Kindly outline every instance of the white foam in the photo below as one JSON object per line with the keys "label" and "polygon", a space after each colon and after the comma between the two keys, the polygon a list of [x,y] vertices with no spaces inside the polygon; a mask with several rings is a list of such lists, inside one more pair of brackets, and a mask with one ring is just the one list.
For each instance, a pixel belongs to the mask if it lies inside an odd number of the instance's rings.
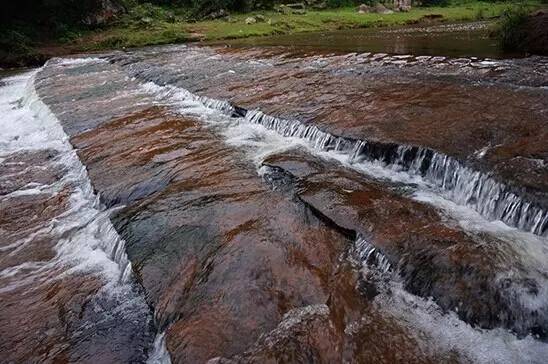
{"label": "white foam", "polygon": [[[94,310],[95,321],[86,322],[84,331],[96,332],[95,325],[116,325],[122,316],[125,325],[141,329],[143,337],[147,338],[151,314],[143,296],[138,293],[131,277],[131,265],[125,253],[125,243],[116,232],[109,218],[109,212],[102,207],[92,187],[86,171],[58,121],[36,93],[33,83],[37,70],[8,79],[7,85],[0,88],[0,131],[0,154],[4,164],[7,156],[11,156],[10,160],[17,159],[16,153],[42,150],[55,151],[44,166],[60,171],[62,176],[52,184],[33,189],[26,186],[21,190],[3,197],[4,201],[33,193],[46,193],[52,196],[61,193],[69,199],[67,205],[60,204],[57,214],[43,224],[18,232],[27,235],[12,243],[2,246],[3,257],[8,258],[26,248],[39,249],[53,249],[54,255],[52,259],[35,262],[24,262],[0,271],[0,293],[6,293],[22,287],[29,292],[51,282],[62,281],[71,276],[91,276],[102,283],[93,297],[89,297],[90,309]],[[101,307],[105,299],[112,307]],[[42,242],[52,242],[53,248]]]}
{"label": "white foam", "polygon": [[[514,248],[519,260],[533,271],[540,272],[535,277],[543,287],[547,287],[548,258],[546,238],[510,227],[499,221],[489,221],[470,207],[459,205],[444,196],[444,192],[433,186],[422,178],[375,161],[356,161],[347,153],[318,150],[317,141],[313,142],[306,139],[282,135],[259,124],[251,124],[240,118],[232,118],[220,111],[209,108],[197,97],[185,90],[175,88],[171,86],[163,87],[148,83],[145,88],[158,97],[161,102],[171,105],[182,114],[198,117],[224,136],[226,143],[238,147],[257,165],[259,174],[266,172],[261,168],[261,162],[270,155],[296,148],[301,148],[316,156],[338,162],[344,166],[376,178],[403,183],[414,188],[414,194],[410,196],[418,201],[428,203],[440,209],[465,230],[492,234]],[[447,351],[455,350],[476,363],[544,363],[548,355],[548,345],[529,337],[520,339],[503,329],[487,330],[478,330],[463,322],[453,313],[444,313],[433,301],[420,298],[405,291],[397,281],[392,281],[394,296],[379,295],[376,300],[382,309],[429,337],[424,345],[426,350],[429,342],[435,342]],[[532,308],[546,306],[548,294],[542,289],[537,302],[526,302],[525,306]],[[390,271],[390,263],[380,254],[376,261],[384,272]],[[369,247],[367,253],[374,251],[374,247]]]}
{"label": "white foam", "polygon": [[171,364],[171,359],[166,347],[165,338],[165,333],[163,332],[157,335],[154,341],[153,350],[148,359],[146,364]]}
{"label": "white foam", "polygon": [[100,58],[94,57],[82,57],[80,58],[64,58],[54,59],[53,62],[57,62],[57,64],[64,66],[77,66],[90,64],[95,63],[103,63],[108,62],[105,60]]}
{"label": "white foam", "polygon": [[488,330],[475,328],[459,319],[455,312],[445,312],[430,298],[422,298],[414,295],[405,290],[403,282],[397,272],[392,270],[390,265],[382,253],[363,238],[358,236],[351,249],[352,254],[350,258],[357,263],[362,279],[372,280],[374,276],[367,274],[372,271],[382,278],[374,280],[380,292],[373,301],[379,311],[386,315],[391,316],[400,324],[407,327],[421,347],[422,351],[438,356],[442,352],[458,352],[460,359],[464,358],[474,363],[484,364],[544,363],[548,355],[548,345],[529,336],[520,339],[506,330],[500,328]]}
{"label": "white foam", "polygon": [[441,209],[461,223],[462,228],[473,227],[473,230],[503,235],[524,241],[543,242],[548,245],[548,238],[513,228],[497,220],[488,220],[472,208],[454,203],[451,198],[453,194],[451,191],[443,191],[419,175],[410,173],[394,166],[386,166],[383,162],[372,160],[356,160],[352,154],[335,150],[326,151],[321,149],[322,143],[330,143],[329,138],[318,138],[312,141],[307,138],[294,137],[281,134],[260,124],[248,122],[241,118],[230,118],[224,110],[228,109],[230,105],[224,106],[220,109],[210,108],[203,98],[194,95],[186,90],[170,86],[159,86],[153,83],[147,83],[142,87],[146,92],[150,92],[157,96],[162,102],[172,105],[183,114],[196,117],[217,128],[228,144],[242,148],[250,159],[259,165],[269,156],[296,148],[303,148],[311,154],[330,160],[337,161],[344,166],[355,170],[374,178],[403,184],[414,187],[417,192],[413,197],[417,200],[431,204]]}
{"label": "white foam", "polygon": [[[5,156],[19,152],[43,150],[55,150],[59,155],[50,163],[59,165],[64,172],[62,178],[51,185],[19,190],[2,197],[7,199],[24,195],[46,192],[53,194],[66,190],[70,191],[68,208],[49,222],[37,233],[45,233],[58,241],[55,247],[56,256],[54,260],[45,265],[39,265],[36,271],[29,270],[25,277],[21,277],[20,283],[24,283],[26,278],[31,279],[34,275],[47,276],[47,270],[56,267],[63,267],[63,274],[70,274],[78,271],[95,272],[104,279],[106,284],[115,287],[129,278],[130,264],[124,250],[124,242],[117,234],[94,192],[84,167],[79,160],[60,124],[45,104],[41,102],[35,91],[33,83],[36,70],[7,79],[7,86],[0,88],[0,111],[3,116],[0,120],[0,155]],[[32,242],[32,235],[28,238],[4,248],[18,250]],[[0,275],[13,274],[12,269],[1,273]],[[53,279],[57,277],[47,277]]]}
{"label": "white foam", "polygon": [[[455,351],[474,363],[497,364],[513,364],[518,363],[541,364],[545,363],[548,356],[548,344],[536,340],[530,336],[520,339],[503,329],[483,330],[474,328],[459,319],[455,313],[445,313],[432,300],[420,298],[409,293],[403,289],[399,283],[392,281],[390,294],[383,293],[375,298],[374,302],[380,310],[392,316],[400,323],[409,327],[411,332],[420,332],[426,337],[417,337],[417,341],[424,351],[441,350],[448,352]],[[437,345],[432,345],[433,341]]]}

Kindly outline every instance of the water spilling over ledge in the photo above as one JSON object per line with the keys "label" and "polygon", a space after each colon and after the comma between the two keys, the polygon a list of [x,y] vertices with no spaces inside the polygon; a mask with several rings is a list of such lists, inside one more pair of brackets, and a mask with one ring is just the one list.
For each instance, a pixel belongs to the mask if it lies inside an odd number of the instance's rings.
{"label": "water spilling over ledge", "polygon": [[268,115],[258,110],[248,110],[225,101],[196,95],[187,90],[166,86],[162,87],[149,84],[151,91],[182,100],[189,99],[202,103],[205,107],[214,109],[236,118],[242,118],[247,122],[261,125],[285,137],[298,138],[309,141],[315,149],[327,152],[331,151],[347,155],[351,164],[359,163],[363,160],[382,163],[386,167],[421,177],[446,192],[447,197],[458,204],[464,205],[472,208],[490,220],[500,220],[510,226],[541,236],[548,236],[548,210],[523,196],[519,187],[512,187],[491,177],[488,173],[476,171],[454,158],[427,148],[355,139],[331,134],[323,131],[315,125],[308,125],[296,120],[283,119]]}
{"label": "water spilling over ledge", "polygon": [[149,310],[132,277],[132,266],[126,255],[125,242],[117,233],[110,220],[110,212],[104,209],[93,189],[87,173],[57,119],[37,95],[34,86],[35,71],[6,79],[8,84],[0,88],[0,106],[3,114],[0,139],[0,230],[2,237],[0,248],[0,295],[3,305],[0,347],[3,359],[12,362],[43,362],[64,360],[141,361],[152,340]]}
{"label": "water spilling over ledge", "polygon": [[[453,158],[426,148],[350,139],[329,134],[312,125],[305,125],[298,121],[280,119],[255,110],[244,113],[246,121],[259,124],[276,131],[284,136],[301,138],[312,142],[314,148],[324,151],[332,151],[348,154],[352,163],[358,163],[362,160],[382,162],[387,167],[405,171],[421,177],[448,192],[449,198],[457,203],[471,207],[491,220],[500,220],[511,226],[545,237],[548,232],[548,211],[523,197],[519,196],[518,192],[503,183],[496,181],[487,174],[479,171],[475,171]],[[238,114],[245,112],[238,107]]]}
{"label": "water spilling over ledge", "polygon": [[[348,138],[339,138],[323,132],[319,128],[268,116],[258,111],[250,112],[226,102],[195,95],[186,90],[171,86],[159,86],[153,83],[145,83],[143,89],[151,93],[183,114],[207,115],[222,126],[230,118],[239,124],[234,130],[227,133],[228,143],[245,148],[251,146],[251,150],[255,150],[264,140],[266,153],[255,151],[258,163],[262,161],[265,155],[270,155],[277,150],[283,151],[292,145],[308,146],[313,153],[344,162],[343,164],[366,174],[374,164],[363,162],[367,159],[362,157],[365,143]],[[543,288],[539,287],[544,281],[542,273],[534,278],[527,277],[528,273],[522,278],[504,278],[490,272],[487,276],[487,282],[468,282],[473,287],[477,285],[488,284],[489,288],[481,299],[486,301],[477,307],[473,307],[479,296],[471,300],[467,293],[459,299],[462,293],[456,292],[449,293],[446,286],[442,297],[436,297],[446,309],[460,306],[461,318],[487,328],[502,326],[511,328],[522,335],[527,335],[531,332],[545,338],[546,314],[547,307],[541,302],[546,295]],[[438,273],[433,272],[425,275],[420,267],[428,267],[431,263],[428,259],[440,259],[433,257],[423,256],[418,252],[409,252],[410,256],[417,254],[413,259],[407,261],[406,274],[406,287],[421,296],[430,296],[432,292],[429,287],[436,286],[437,282],[429,282],[427,276],[436,276],[442,272],[454,271],[452,266],[438,266],[434,270],[439,269]],[[366,253],[375,252],[373,262],[378,260],[386,267],[390,261],[382,254],[377,254],[378,249],[366,241],[358,239]],[[268,169],[259,172],[279,190],[285,190],[283,184],[292,179],[279,178],[269,173]],[[533,238],[527,233],[521,236],[524,245],[531,249],[544,242],[542,238]],[[387,144],[377,143],[373,153],[377,161],[383,162]],[[392,171],[397,168],[401,172],[401,166],[388,166],[384,163],[380,163],[380,168],[388,179],[393,177]],[[481,280],[485,279],[486,274],[478,265],[473,273],[466,273]],[[483,219],[473,216],[472,221],[477,220],[481,224],[494,225],[479,228],[488,231],[498,224],[480,222]],[[436,239],[447,240],[454,232],[442,231]],[[340,228],[340,221],[334,222],[331,217],[323,215],[325,221]],[[471,240],[458,249],[474,249],[475,242]],[[265,131],[274,131],[279,138],[270,140],[268,134],[262,136]],[[484,310],[481,306],[486,307],[497,304],[497,312],[490,309]],[[515,292],[523,289],[528,291],[527,298]],[[256,115],[268,121],[264,124],[253,119]],[[313,204],[307,201],[306,205],[314,211],[319,212]],[[509,296],[502,299],[498,296],[503,289]],[[400,177],[396,180],[406,183],[413,179]],[[399,149],[393,144],[388,144],[390,152]],[[392,264],[399,264],[399,260],[400,250]],[[442,206],[439,201],[431,201],[434,206]],[[513,238],[503,244],[515,244]],[[463,279],[461,275],[455,272],[457,277],[451,279]],[[444,256],[443,249],[436,254]],[[347,229],[356,230],[356,227],[343,227]],[[371,223],[365,218],[364,225]],[[408,168],[404,173],[409,177]],[[502,233],[495,228],[496,234]],[[436,189],[433,194],[440,194]],[[421,182],[415,179],[413,183]],[[424,154],[419,160],[423,161]],[[276,147],[276,143],[283,144]]]}
{"label": "water spilling over ledge", "polygon": [[[440,124],[431,135],[417,137],[410,138],[412,143],[392,141],[390,135],[398,132],[389,131],[386,137],[379,138],[377,131],[373,136],[361,131],[358,136],[347,136],[346,128],[337,126],[340,122],[329,120],[346,119],[345,110],[351,115],[348,119],[358,118],[349,125],[359,123],[360,115],[369,122],[371,105],[356,97],[360,92],[371,93],[367,88],[362,91],[356,81],[375,83],[367,74],[384,79],[385,68],[395,72],[403,78],[418,77],[428,68],[429,76],[454,77],[456,82],[501,83],[501,89],[519,87],[520,91],[534,96],[534,100],[543,93],[542,88],[536,88],[545,81],[526,75],[525,67],[531,60],[487,60],[462,58],[397,56],[370,53],[345,55],[295,56],[286,54],[283,49],[264,51],[253,50],[239,51],[184,48],[182,52],[161,49],[151,54],[139,53],[110,56],[105,59],[138,80],[164,87],[164,93],[194,100],[235,117],[241,117],[248,122],[262,125],[287,137],[296,137],[310,142],[316,150],[346,154],[351,164],[359,164],[364,161],[378,163],[392,170],[406,172],[443,191],[445,197],[461,205],[470,207],[490,220],[499,220],[510,226],[542,236],[548,234],[548,200],[542,191],[546,173],[541,164],[535,171],[526,164],[535,165],[535,158],[523,159],[524,152],[542,156],[542,140],[518,139],[507,144],[538,145],[530,150],[514,152],[506,146],[492,148],[488,157],[495,161],[485,163],[482,159],[489,147],[484,147],[483,152],[473,154],[461,146],[450,147],[448,153],[427,145],[439,146],[436,135],[448,130],[459,130],[459,124],[450,124],[444,128],[444,120],[435,118],[436,112],[424,120],[425,125]],[[410,105],[403,104],[410,110],[405,119],[421,119],[415,115],[423,109],[413,110],[417,96],[406,90],[405,95],[413,100]],[[502,160],[501,166],[497,164],[498,152],[508,156],[515,152],[521,159]],[[535,63],[536,74],[542,74],[548,67],[542,59]],[[339,78],[344,78],[345,85],[352,91],[339,91],[335,87]],[[398,88],[385,95],[381,85],[379,97],[384,100],[398,94]],[[478,90],[467,88],[462,96],[473,99]],[[511,132],[515,133],[521,123],[511,119]],[[451,90],[447,98],[458,96],[463,90]],[[391,119],[380,113],[384,124],[391,125]],[[535,86],[528,92],[522,81]],[[444,107],[438,118],[448,118]],[[539,114],[542,119],[544,104],[539,104]],[[475,134],[487,134],[482,126]],[[352,107],[353,102],[360,105],[363,110]],[[276,106],[285,101],[287,108]],[[467,135],[470,131],[464,130],[460,135]],[[524,130],[524,134],[531,135],[532,131]],[[341,109],[338,105],[347,103],[346,107]],[[342,97],[338,103],[333,96]],[[470,136],[459,143],[467,143]],[[515,112],[510,108],[505,115]],[[534,119],[531,126],[541,121]],[[149,58],[158,61],[153,65]],[[454,142],[448,139],[447,146]],[[528,178],[526,170],[531,170]],[[419,124],[414,127],[424,128]]]}
{"label": "water spilling over ledge", "polygon": [[382,273],[386,273],[393,269],[389,261],[381,251],[371,244],[362,236],[357,236],[354,243],[353,250],[356,257],[362,265],[367,266],[373,266],[377,269]]}

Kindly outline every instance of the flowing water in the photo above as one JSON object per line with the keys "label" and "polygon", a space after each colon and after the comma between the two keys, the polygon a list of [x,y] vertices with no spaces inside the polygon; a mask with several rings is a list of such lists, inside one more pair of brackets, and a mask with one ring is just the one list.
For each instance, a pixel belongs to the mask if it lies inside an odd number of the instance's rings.
{"label": "flowing water", "polygon": [[408,55],[379,53],[366,42],[367,53],[330,53],[282,46],[244,48],[169,46],[50,61],[41,69],[2,78],[0,89],[1,125],[0,146],[0,294],[2,298],[0,350],[6,362],[71,362],[226,363],[249,362],[469,363],[544,363],[548,355],[548,77],[547,58],[486,59],[480,54],[448,54],[432,43],[444,56],[425,55],[410,46]]}
{"label": "flowing water", "polygon": [[1,313],[3,362],[52,362],[65,361],[96,362],[139,361],[145,357],[152,335],[150,312],[138,288],[133,283],[131,265],[125,252],[125,243],[117,234],[109,219],[109,211],[104,209],[94,192],[84,167],[80,162],[60,124],[35,93],[33,83],[36,71],[3,79],[0,97],[2,111],[1,134],[2,185],[0,230],[2,234],[0,282],[3,307]]}

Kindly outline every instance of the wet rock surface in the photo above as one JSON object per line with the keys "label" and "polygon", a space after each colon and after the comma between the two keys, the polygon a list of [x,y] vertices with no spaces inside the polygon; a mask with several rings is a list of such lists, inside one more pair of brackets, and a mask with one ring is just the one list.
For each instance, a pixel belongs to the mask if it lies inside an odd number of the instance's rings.
{"label": "wet rock surface", "polygon": [[[455,310],[464,321],[485,328],[504,326],[522,335],[532,333],[545,337],[547,306],[530,309],[525,307],[524,300],[537,300],[542,286],[546,285],[546,273],[529,266],[532,262],[526,257],[521,258],[512,243],[483,233],[464,232],[457,222],[422,203],[406,198],[406,192],[396,185],[389,188],[373,181],[365,179],[362,175],[334,164],[329,164],[304,154],[293,153],[285,155],[276,155],[266,160],[265,165],[274,169],[272,173],[286,173],[295,177],[295,191],[300,200],[317,212],[347,231],[354,231],[379,250],[399,273],[407,290],[425,298],[433,297],[440,306],[447,310]],[[511,293],[516,290],[526,295],[518,297]]]}
{"label": "wet rock surface", "polygon": [[[344,236],[330,229],[302,206],[287,200],[287,196],[271,192],[251,170],[239,168],[238,153],[219,145],[219,141],[192,120],[178,120],[156,109],[130,117],[132,124],[124,122],[124,128],[135,131],[137,124],[158,130],[159,126],[141,121],[142,116],[150,121],[150,113],[155,113],[154,120],[163,119],[161,133],[147,133],[150,137],[146,144],[140,132],[135,140],[126,134],[122,148],[145,165],[138,169],[141,179],[151,181],[144,170],[162,155],[163,146],[158,136],[172,144],[168,147],[171,154],[179,156],[169,165],[163,164],[160,168],[171,171],[172,182],[156,189],[156,194],[124,209],[116,219],[116,225],[128,243],[128,253],[154,307],[159,326],[167,326],[167,346],[175,361],[200,362],[221,355],[251,362],[270,358],[279,362],[298,362],[316,359],[340,361],[341,354],[333,345],[332,338],[341,346],[350,339],[339,329],[331,328],[327,338],[317,337],[326,324],[333,326],[328,317],[322,325],[299,320],[291,325],[295,332],[275,327],[288,320],[285,316],[297,315],[309,305],[325,305],[335,294],[332,281],[337,279],[336,262],[348,243]],[[119,129],[112,134],[111,125],[122,125],[118,121],[105,125],[106,135],[97,130],[79,135],[72,140],[84,161],[87,155],[96,155],[83,144],[90,145],[99,140],[110,145],[107,135],[125,134]],[[359,315],[361,297],[355,292],[347,298],[353,309],[337,308],[342,321],[350,320],[344,316]],[[150,159],[131,149],[132,141],[137,149],[147,151],[154,145],[156,158]],[[95,170],[101,171],[101,165],[88,161],[91,176]],[[127,188],[136,182],[126,178]],[[183,146],[187,153],[174,153]],[[123,167],[111,162],[107,164],[111,167]],[[411,345],[405,349],[414,353]],[[420,352],[414,355],[425,358]],[[310,325],[316,330],[310,333]]]}
{"label": "wet rock surface", "polygon": [[[170,357],[173,363],[291,363],[316,362],[399,363],[543,363],[547,355],[548,271],[543,215],[538,215],[539,235],[486,218],[476,209],[451,197],[450,186],[438,186],[420,173],[440,152],[483,174],[512,185],[519,197],[535,197],[536,208],[546,203],[545,137],[546,111],[543,58],[497,61],[366,54],[336,55],[295,53],[283,48],[236,50],[213,48],[161,47],[96,58],[53,60],[34,76],[35,95],[1,105],[11,113],[34,116],[25,124],[17,122],[0,140],[0,230],[5,238],[0,249],[0,295],[7,304],[0,316],[3,328],[0,352],[9,352],[10,361],[145,362],[148,357]],[[164,339],[168,356],[152,354],[154,333]],[[40,149],[25,147],[27,141],[40,140]],[[509,207],[524,212],[518,198]],[[283,119],[299,120],[303,125],[287,123]],[[41,125],[29,132],[23,125]],[[480,188],[497,188],[488,181]],[[362,145],[351,138],[371,140]],[[405,144],[427,147],[421,151]],[[279,118],[257,113],[255,108]]]}
{"label": "wet rock surface", "polygon": [[514,60],[447,59],[443,57],[391,56],[384,54],[318,55],[302,56],[284,48],[236,50],[190,48],[152,52],[112,58],[113,63],[129,63],[122,67],[135,77],[162,85],[167,84],[185,88],[200,95],[230,102],[248,109],[259,109],[269,115],[311,123],[332,134],[370,140],[427,147],[454,157],[478,169],[493,172],[503,181],[526,189],[545,204],[548,181],[545,144],[547,125],[546,83],[547,65],[543,57]]}
{"label": "wet rock surface", "polygon": [[[128,253],[154,307],[161,326],[171,324],[167,333],[167,346],[174,355],[184,361],[199,362],[223,353],[236,353],[243,350],[260,332],[276,322],[287,309],[326,302],[327,296],[321,286],[336,254],[344,245],[344,240],[324,228],[312,217],[299,218],[295,209],[280,196],[272,197],[251,170],[238,167],[238,162],[232,160],[230,152],[192,120],[178,119],[170,120],[169,116],[160,114],[163,118],[158,132],[148,134],[150,138],[126,136],[122,147],[138,160],[142,167],[132,166],[143,182],[153,183],[144,171],[157,164],[156,176],[162,170],[170,173],[170,181],[153,186],[156,192],[125,208],[116,219],[116,226],[128,243]],[[165,147],[172,152],[181,151],[171,163],[155,163],[163,154],[161,139],[171,144]],[[77,147],[94,141],[85,133],[73,139]],[[100,166],[90,161],[88,165],[92,176],[95,169],[104,173]],[[323,250],[313,249],[312,241],[325,241]],[[150,147],[155,149],[149,160],[137,150],[148,151]],[[136,183],[130,179],[124,179],[126,190]],[[125,127],[135,130],[140,115],[135,115],[136,122]],[[105,135],[97,135],[97,139],[112,145]],[[120,164],[105,160],[113,171]],[[86,148],[82,148],[82,159],[86,160]],[[139,123],[148,128],[155,127],[150,123]],[[271,211],[281,211],[280,216],[273,215]],[[277,232],[279,226],[284,226],[285,230]]]}
{"label": "wet rock surface", "polygon": [[137,296],[134,285],[117,282],[119,272],[116,263],[106,259],[98,248],[108,240],[102,218],[95,209],[75,168],[70,148],[60,140],[55,139],[55,125],[49,124],[46,118],[39,119],[28,108],[28,103],[39,102],[33,99],[12,103],[10,98],[17,98],[21,81],[25,81],[29,76],[10,77],[7,89],[14,93],[6,94],[5,88],[0,95],[0,106],[6,115],[1,127],[3,132],[0,142],[0,236],[0,298],[2,305],[0,312],[0,350],[3,362],[12,363],[105,362],[141,362],[145,360],[152,336],[149,313],[144,301]]}
{"label": "wet rock surface", "polygon": [[[346,326],[363,315],[368,300],[353,288],[357,278],[352,267],[338,262],[351,243],[344,232],[330,227],[290,194],[272,190],[257,174],[253,165],[246,162],[242,152],[224,144],[218,136],[194,118],[182,117],[161,106],[153,107],[103,123],[99,127],[73,135],[71,140],[106,206],[124,205],[113,221],[117,229],[127,243],[127,252],[148,300],[154,308],[158,328],[166,330],[167,348],[175,362],[203,362],[218,357],[249,362],[269,359],[280,362],[300,362],[308,360],[338,361],[359,354],[367,356],[358,342],[379,340],[375,333],[366,338],[345,332]],[[429,361],[432,353],[415,349],[416,334],[383,319],[378,312],[378,326],[389,327],[409,344],[402,344],[401,359],[415,357],[419,361]],[[377,345],[379,357],[388,353],[391,348]],[[60,122],[77,123],[73,115],[67,115]],[[321,333],[328,326],[329,332]]]}

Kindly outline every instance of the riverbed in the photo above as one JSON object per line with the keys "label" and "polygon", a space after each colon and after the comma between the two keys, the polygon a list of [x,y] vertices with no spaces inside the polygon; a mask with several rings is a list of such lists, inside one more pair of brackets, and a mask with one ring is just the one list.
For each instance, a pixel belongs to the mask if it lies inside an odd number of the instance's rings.
{"label": "riverbed", "polygon": [[482,23],[396,29],[344,31],[316,36],[312,34],[211,45],[175,45],[53,59],[41,68],[4,76],[0,81],[1,134],[0,139],[0,276],[0,350],[6,362],[161,363],[307,363],[318,362],[387,363],[545,363],[548,348],[548,57],[501,54],[490,42]]}

